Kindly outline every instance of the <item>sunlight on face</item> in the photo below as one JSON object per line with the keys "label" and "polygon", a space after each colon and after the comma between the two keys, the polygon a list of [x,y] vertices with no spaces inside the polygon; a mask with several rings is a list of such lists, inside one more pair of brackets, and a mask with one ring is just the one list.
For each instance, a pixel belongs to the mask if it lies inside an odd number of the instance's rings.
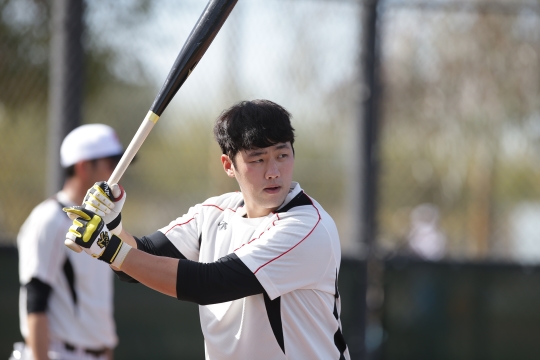
{"label": "sunlight on face", "polygon": [[[235,164],[230,163],[230,168],[225,167],[227,174],[237,180],[244,197],[248,217],[258,217],[265,216],[274,211],[282,204],[289,191],[292,180],[294,164],[294,155],[290,142],[276,144],[265,148],[256,148],[240,151],[235,157]],[[230,161],[226,155],[223,155],[226,159]]]}

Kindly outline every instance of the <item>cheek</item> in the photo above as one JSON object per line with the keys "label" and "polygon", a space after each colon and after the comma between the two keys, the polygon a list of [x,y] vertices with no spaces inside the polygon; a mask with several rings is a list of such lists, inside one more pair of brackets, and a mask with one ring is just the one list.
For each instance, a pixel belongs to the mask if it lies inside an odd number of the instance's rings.
{"label": "cheek", "polygon": [[241,173],[242,177],[247,178],[252,178],[258,175],[262,170],[262,166],[252,165],[247,165],[249,166],[245,166],[240,173]]}
{"label": "cheek", "polygon": [[116,161],[110,160],[107,162],[108,170],[109,171],[114,171],[114,170],[118,164],[118,162]]}
{"label": "cheek", "polygon": [[254,186],[253,185],[256,181],[258,176],[257,175],[258,172],[253,170],[253,168],[242,173],[241,176],[244,181],[244,185],[250,187]]}
{"label": "cheek", "polygon": [[285,163],[281,171],[283,172],[281,173],[288,175],[292,175],[294,167],[294,160],[288,161],[290,162]]}
{"label": "cheek", "polygon": [[101,174],[103,174],[107,176],[108,177],[111,175],[114,170],[114,166],[112,163],[108,162],[104,162],[101,168]]}

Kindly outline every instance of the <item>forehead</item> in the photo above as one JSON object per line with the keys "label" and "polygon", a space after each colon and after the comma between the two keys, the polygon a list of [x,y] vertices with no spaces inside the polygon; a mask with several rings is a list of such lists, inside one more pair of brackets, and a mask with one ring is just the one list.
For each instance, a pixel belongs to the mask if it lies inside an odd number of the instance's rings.
{"label": "forehead", "polygon": [[268,147],[262,148],[253,147],[249,149],[244,149],[243,152],[247,154],[249,156],[255,156],[260,154],[264,154],[270,151],[273,151],[285,149],[292,149],[290,142],[286,142],[284,143],[278,143],[274,145]]}

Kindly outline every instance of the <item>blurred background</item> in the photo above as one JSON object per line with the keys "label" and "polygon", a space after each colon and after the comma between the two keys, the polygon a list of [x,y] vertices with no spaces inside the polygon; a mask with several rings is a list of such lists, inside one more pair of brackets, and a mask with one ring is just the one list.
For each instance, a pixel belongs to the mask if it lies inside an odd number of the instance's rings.
{"label": "blurred background", "polygon": [[[239,100],[267,98],[291,111],[297,136],[295,180],[333,216],[340,232],[343,260],[339,283],[343,304],[343,331],[353,359],[536,359],[540,350],[540,289],[540,57],[540,2],[531,0],[240,0],[200,63],[176,95],[121,180],[130,197],[124,209],[126,226],[136,235],[147,235],[187,211],[188,207],[218,193],[238,190],[235,182],[224,175],[219,162],[220,152],[212,137],[212,124],[220,112]],[[125,147],[134,135],[207,1],[137,0],[0,0],[0,189],[0,345],[0,357],[8,357],[13,342],[20,339],[17,314],[18,289],[16,235],[32,208],[59,188],[58,149],[63,136],[78,124],[100,122],[115,126]],[[205,356],[196,306],[170,299],[139,286],[117,282],[115,304],[120,343],[116,353],[118,359],[178,358],[195,360]]]}

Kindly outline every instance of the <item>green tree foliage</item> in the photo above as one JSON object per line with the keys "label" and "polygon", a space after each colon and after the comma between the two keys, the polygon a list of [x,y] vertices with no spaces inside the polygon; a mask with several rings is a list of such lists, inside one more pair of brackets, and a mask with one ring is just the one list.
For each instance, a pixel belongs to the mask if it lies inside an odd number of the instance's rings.
{"label": "green tree foliage", "polygon": [[540,102],[538,54],[539,14],[521,13],[517,5],[515,13],[467,12],[448,13],[417,10],[405,11],[388,11],[383,39],[383,71],[384,81],[382,151],[380,225],[382,241],[394,248],[404,240],[411,224],[407,214],[417,205],[427,202],[436,204],[442,211],[441,226],[448,237],[448,251],[452,256],[477,258],[510,256],[512,236],[508,220],[515,206],[524,201],[539,201],[537,176]]}
{"label": "green tree foliage", "polygon": [[[32,208],[44,198],[47,146],[48,84],[51,1],[39,0],[0,0],[0,155],[0,186],[11,189],[0,196],[0,241],[13,241],[20,226]],[[145,112],[137,106],[132,106],[123,111],[100,113],[95,109],[102,109],[117,92],[124,95],[132,100],[147,90],[144,76],[139,76],[139,84],[129,83],[111,70],[120,50],[105,42],[88,41],[91,34],[84,33],[82,38],[85,60],[83,122],[105,122],[124,130],[122,140],[126,145],[139,123],[133,120],[134,111],[139,111],[138,118]],[[101,6],[112,21],[132,21],[144,16],[151,9],[147,0],[133,1],[123,7],[108,7],[109,0],[92,1],[92,6]],[[121,104],[127,104],[126,98],[120,98]],[[88,22],[88,11],[83,19]]]}
{"label": "green tree foliage", "polygon": [[[44,102],[47,88],[48,64],[48,42],[49,38],[48,23],[50,9],[47,1],[33,0],[20,1],[12,0],[0,0],[0,50],[0,103],[4,106],[12,108],[23,105],[28,102]],[[27,86],[20,85],[26,82]]]}
{"label": "green tree foliage", "polygon": [[[0,105],[13,109],[31,103],[39,102],[44,105],[47,99],[48,84],[51,1],[39,0],[0,0],[0,84]],[[86,34],[83,34],[83,43],[85,54],[85,92],[89,97],[98,93],[109,83],[123,80],[110,71],[111,65],[117,56],[117,49],[104,42],[98,43],[86,41]],[[98,1],[105,11],[109,11],[110,20],[119,23],[129,23],[142,17],[150,11],[150,2],[146,0],[138,0],[123,7],[111,6],[108,1]]]}

